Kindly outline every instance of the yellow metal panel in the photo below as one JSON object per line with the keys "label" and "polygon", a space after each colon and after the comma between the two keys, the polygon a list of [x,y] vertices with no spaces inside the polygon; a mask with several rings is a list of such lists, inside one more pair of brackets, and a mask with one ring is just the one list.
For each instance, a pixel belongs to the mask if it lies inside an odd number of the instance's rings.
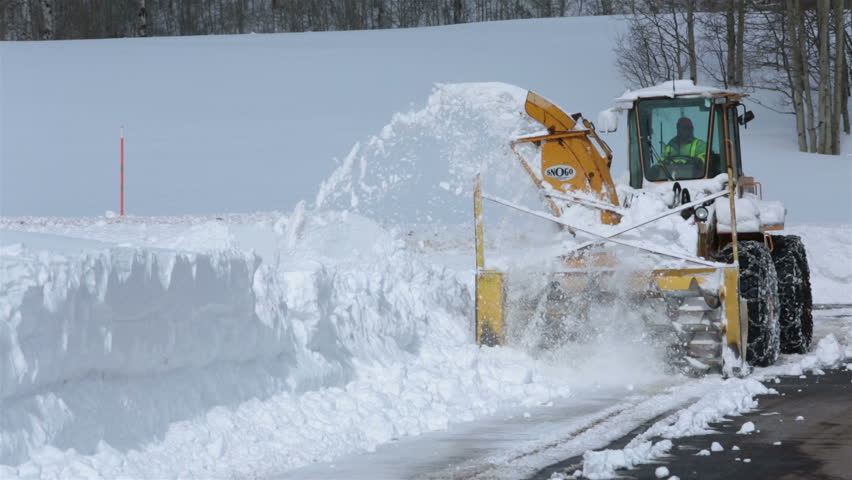
{"label": "yellow metal panel", "polygon": [[656,277],[671,276],[699,275],[713,273],[718,271],[718,269],[710,267],[701,267],[697,268],[666,269],[653,270],[652,274]]}
{"label": "yellow metal panel", "polygon": [[735,350],[740,356],[744,355],[747,336],[747,326],[748,318],[741,318],[741,308],[738,287],[738,282],[739,272],[737,268],[729,268],[724,270],[724,282],[722,290],[723,302],[727,322],[726,329],[726,334],[727,344]]}
{"label": "yellow metal panel", "polygon": [[571,117],[543,97],[533,92],[528,92],[528,94],[525,107],[528,115],[543,124],[552,132],[559,131],[567,131],[573,129],[576,123]]}
{"label": "yellow metal panel", "polygon": [[662,276],[656,278],[659,288],[666,291],[683,290],[688,290],[691,288],[693,281],[696,281],[699,285],[705,283],[706,279],[701,276],[685,275],[687,276]]}
{"label": "yellow metal panel", "polygon": [[[600,199],[608,202],[615,206],[619,205],[618,198],[609,168],[611,162],[609,149],[598,138],[588,124],[588,130],[571,131],[577,125],[575,120],[555,105],[533,92],[529,92],[525,107],[528,114],[546,127],[550,135],[538,137],[534,139],[521,139],[520,142],[542,141],[542,176],[555,190],[563,192],[576,191],[595,193]],[[601,211],[602,222],[606,224],[617,224],[620,220],[620,216],[613,212]],[[602,155],[591,139],[597,139],[606,156]]]}
{"label": "yellow metal panel", "polygon": [[495,271],[482,271],[476,274],[476,333],[477,343],[490,346],[504,344],[504,287],[503,274]]}

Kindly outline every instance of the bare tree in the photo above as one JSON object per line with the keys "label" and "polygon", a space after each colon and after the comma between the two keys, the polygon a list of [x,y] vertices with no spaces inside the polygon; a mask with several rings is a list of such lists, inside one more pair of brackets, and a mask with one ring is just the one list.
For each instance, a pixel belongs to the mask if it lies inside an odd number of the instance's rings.
{"label": "bare tree", "polygon": [[52,40],[54,37],[54,15],[51,0],[40,0],[41,13],[42,19],[42,28],[40,36],[42,40]]}
{"label": "bare tree", "polygon": [[148,36],[147,21],[147,14],[145,0],[138,0],[139,6],[137,16],[137,36],[142,37]]}
{"label": "bare tree", "polygon": [[735,15],[735,0],[727,0],[726,11],[727,55],[727,72],[726,85],[736,85],[737,81],[737,54]]}
{"label": "bare tree", "polygon": [[852,6],[852,0],[841,0],[834,3],[835,57],[835,71],[834,75],[835,100],[834,117],[835,133],[834,138],[836,147],[835,154],[841,154],[840,141],[841,124],[844,133],[850,134],[849,113],[850,73],[850,54],[852,54],[852,41],[849,30],[852,26],[852,17],[847,17],[847,12]]}
{"label": "bare tree", "polygon": [[736,41],[735,43],[736,51],[735,55],[736,59],[736,67],[735,72],[734,85],[740,86],[744,86],[744,58],[745,30],[746,24],[745,20],[746,0],[741,0],[737,2],[737,20]]}
{"label": "bare tree", "polygon": [[[845,53],[845,40],[844,10],[842,1],[836,1],[834,7],[834,20],[835,42],[834,89],[832,115],[833,119],[831,135],[832,141],[830,149],[832,154],[840,154],[840,126],[841,120],[844,116],[844,103],[848,105],[848,100],[846,100],[847,85],[844,81],[844,73],[846,70]],[[848,111],[845,116],[848,118]]]}
{"label": "bare tree", "polygon": [[790,67],[791,86],[793,101],[797,123],[797,134],[799,147],[800,151],[807,151],[808,147],[808,140],[807,133],[808,129],[807,120],[805,113],[804,92],[803,69],[804,60],[803,62],[798,18],[802,15],[798,0],[786,0],[787,6],[786,16],[788,20],[788,30],[790,33],[790,44],[792,61]]}
{"label": "bare tree", "polygon": [[817,35],[819,47],[818,94],[818,107],[819,123],[817,127],[818,141],[817,152],[827,154],[832,143],[831,135],[832,129],[831,125],[830,104],[831,87],[830,83],[829,35],[829,15],[830,9],[829,0],[818,0],[817,6],[818,28]]}
{"label": "bare tree", "polygon": [[688,75],[692,78],[697,76],[697,56],[695,52],[694,38],[690,40],[690,24],[694,22],[690,17],[689,9],[684,7],[692,1],[685,2],[681,0],[644,0],[643,10],[630,17],[628,21],[628,31],[617,38],[615,51],[617,56],[616,62],[621,73],[629,85],[645,87],[667,80],[681,79]]}
{"label": "bare tree", "polygon": [[697,62],[695,38],[695,0],[687,0],[687,23],[688,49],[690,72],[690,78],[696,85],[698,80],[697,73]]}

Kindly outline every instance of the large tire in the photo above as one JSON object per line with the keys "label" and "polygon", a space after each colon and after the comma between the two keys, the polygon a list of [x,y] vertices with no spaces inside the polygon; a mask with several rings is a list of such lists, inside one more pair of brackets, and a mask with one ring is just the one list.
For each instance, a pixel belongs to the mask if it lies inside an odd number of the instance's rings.
{"label": "large tire", "polygon": [[[770,251],[762,241],[743,241],[738,244],[739,266],[739,294],[747,303],[748,317],[748,344],[746,360],[753,366],[770,366],[778,359],[780,345],[780,326],[778,318],[779,311],[777,275]],[[733,261],[732,245],[729,244],[718,253],[717,258],[728,263]]]}
{"label": "large tire", "polygon": [[805,248],[799,236],[773,236],[774,248],[772,254],[778,278],[778,288],[780,308],[779,313],[781,352],[786,353],[806,353],[810,347],[813,326],[812,309],[812,297],[809,270]]}

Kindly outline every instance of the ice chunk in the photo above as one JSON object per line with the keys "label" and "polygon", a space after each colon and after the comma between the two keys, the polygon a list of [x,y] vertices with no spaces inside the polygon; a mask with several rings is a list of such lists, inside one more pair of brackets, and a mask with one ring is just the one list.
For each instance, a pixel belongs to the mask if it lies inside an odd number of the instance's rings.
{"label": "ice chunk", "polygon": [[663,466],[660,467],[659,467],[655,470],[655,474],[657,478],[663,478],[668,477],[670,473],[667,467]]}
{"label": "ice chunk", "polygon": [[834,334],[830,334],[819,341],[816,351],[816,355],[822,365],[828,367],[834,366],[845,360],[845,355],[841,346]]}
{"label": "ice chunk", "polygon": [[712,442],[711,447],[711,451],[715,452],[719,452],[724,451],[724,447],[723,447],[717,442]]}
{"label": "ice chunk", "polygon": [[754,423],[749,421],[750,422],[745,422],[741,427],[737,433],[740,434],[749,434],[754,432],[755,431],[755,427]]}

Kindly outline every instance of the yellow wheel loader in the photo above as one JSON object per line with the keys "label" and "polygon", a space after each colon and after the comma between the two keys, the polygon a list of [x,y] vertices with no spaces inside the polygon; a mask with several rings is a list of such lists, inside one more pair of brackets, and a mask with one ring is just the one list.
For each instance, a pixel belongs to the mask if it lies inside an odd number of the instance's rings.
{"label": "yellow wheel loader", "polygon": [[[804,247],[798,237],[777,234],[784,226],[785,209],[779,202],[763,201],[761,184],[743,173],[739,129],[755,117],[743,104],[743,93],[695,86],[691,81],[676,81],[624,94],[616,100],[615,107],[600,113],[598,124],[603,132],[615,131],[619,112],[627,116],[629,185],[615,185],[611,176],[612,152],[596,131],[595,125],[578,114],[570,115],[534,92],[527,93],[525,112],[547,130],[512,141],[510,146],[542,198],[542,209],[526,208],[483,191],[478,177],[474,192],[476,254],[476,340],[483,345],[513,344],[512,332],[533,320],[547,329],[559,329],[556,342],[570,342],[588,321],[572,298],[592,298],[591,302],[607,302],[607,289],[626,289],[643,303],[657,303],[673,362],[688,373],[719,372],[744,375],[749,365],[764,366],[774,363],[780,352],[805,352],[810,345],[812,325],[809,271]],[[543,272],[546,286],[532,301],[513,296],[509,272],[488,268],[486,261],[486,220],[483,215],[483,201],[488,201],[549,221],[575,236],[570,244],[562,243],[553,271]],[[644,238],[642,232],[650,228],[676,230],[679,246]],[[627,258],[637,256],[657,258],[653,268],[633,268]],[[658,209],[643,208],[651,203]]]}

